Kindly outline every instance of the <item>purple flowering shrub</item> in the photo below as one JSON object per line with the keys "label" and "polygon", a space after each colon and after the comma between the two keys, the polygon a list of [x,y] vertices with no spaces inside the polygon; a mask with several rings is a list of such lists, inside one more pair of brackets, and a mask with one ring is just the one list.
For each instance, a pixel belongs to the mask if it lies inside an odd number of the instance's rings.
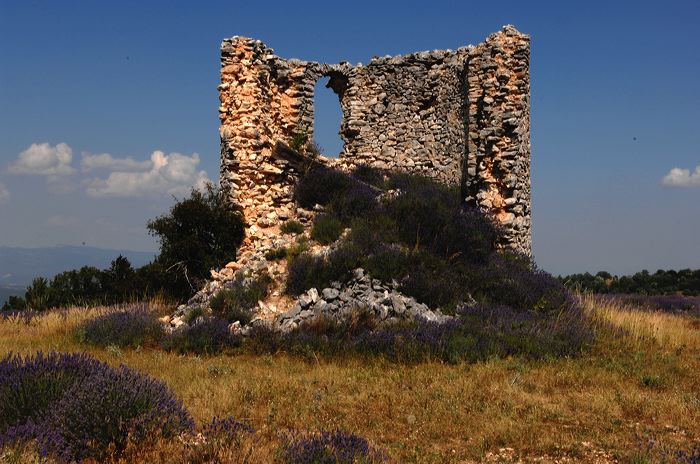
{"label": "purple flowering shrub", "polygon": [[[420,322],[396,325],[386,329],[368,329],[360,333],[348,330],[345,322],[325,325],[325,332],[304,327],[281,336],[256,334],[252,343],[256,350],[282,350],[299,354],[352,352],[378,354],[401,360],[436,358],[451,361],[482,359],[489,356],[520,354],[533,357],[575,354],[591,340],[593,332],[579,304],[560,281],[536,267],[529,257],[498,249],[495,242],[501,232],[499,226],[482,213],[465,205],[458,190],[427,178],[408,174],[388,174],[372,187],[347,174],[318,171],[300,180],[298,190],[310,198],[311,191],[318,195],[316,203],[328,206],[319,220],[334,219],[352,228],[347,237],[327,254],[304,253],[290,260],[286,285],[287,292],[296,296],[313,287],[320,289],[330,286],[333,281],[348,281],[357,267],[365,269],[373,277],[385,282],[396,282],[401,292],[432,308],[439,308],[445,313],[459,316],[455,322],[436,327]],[[370,200],[378,195],[374,188],[386,190],[380,201]]]}
{"label": "purple flowering shrub", "polygon": [[23,309],[25,310],[14,310],[0,311],[0,320],[5,321],[11,321],[15,323],[22,323],[27,324],[31,323],[34,318],[38,317],[42,314],[38,311]]}
{"label": "purple flowering shrub", "polygon": [[229,416],[223,418],[215,417],[208,423],[202,427],[202,434],[209,439],[216,439],[224,441],[232,441],[234,438],[243,433],[251,434],[255,432],[255,430],[247,424]]}
{"label": "purple flowering shrub", "polygon": [[679,295],[674,294],[670,295],[654,295],[632,294],[599,294],[601,298],[608,300],[612,302],[651,310],[659,310],[669,312],[683,312],[700,315],[700,297]]}
{"label": "purple flowering shrub", "polygon": [[522,311],[506,306],[478,305],[473,307],[463,307],[457,310],[460,316],[458,329],[450,339],[448,352],[450,357],[456,356],[469,360],[484,359],[493,356],[505,357],[519,355],[531,358],[544,358],[552,356],[563,356],[576,355],[592,342],[594,334],[590,324],[582,309],[579,305],[573,303],[569,306],[563,308],[555,316],[534,311]]}
{"label": "purple flowering shrub", "polygon": [[636,456],[639,461],[650,462],[658,462],[670,464],[700,464],[700,445],[695,445],[688,449],[679,449],[675,446],[661,441],[654,437],[651,437],[644,440],[638,437],[640,444],[639,448],[644,451]]}
{"label": "purple flowering shrub", "polygon": [[213,317],[209,317],[192,325],[185,325],[173,331],[165,336],[162,341],[162,347],[168,351],[175,351],[181,353],[212,354],[218,353],[226,349],[238,346],[239,342],[238,338],[232,335],[229,329],[229,323],[225,320]]}
{"label": "purple flowering shrub", "polygon": [[505,306],[478,305],[461,307],[457,310],[458,318],[442,323],[423,321],[406,321],[389,325],[377,323],[371,314],[359,308],[352,314],[339,321],[325,318],[316,318],[287,333],[281,334],[263,326],[255,327],[244,341],[244,349],[257,353],[271,353],[284,352],[312,359],[319,355],[330,356],[375,356],[402,363],[416,363],[428,360],[439,360],[450,363],[473,362],[496,356],[518,355],[535,359],[556,356],[575,355],[589,345],[593,338],[593,331],[581,308],[575,305],[563,310],[555,317],[533,311],[524,312]]}
{"label": "purple flowering shrub", "polygon": [[356,183],[351,187],[340,195],[334,197],[330,204],[330,209],[335,217],[345,225],[349,225],[354,218],[369,214],[377,208],[377,201],[378,191],[368,185],[360,183]]}
{"label": "purple flowering shrub", "polygon": [[531,311],[555,315],[560,311],[576,304],[572,294],[554,277],[548,273],[538,269],[529,259],[520,255],[503,253],[492,255],[486,267],[474,270],[471,275],[475,277],[470,286],[473,290],[475,299],[485,304],[498,305],[505,305],[520,311]]}
{"label": "purple flowering shrub", "polygon": [[103,315],[88,320],[78,327],[78,338],[82,341],[94,345],[103,346],[114,345],[120,347],[133,347],[151,345],[157,345],[165,333],[163,326],[154,313],[145,304],[139,304],[120,309],[112,310]]}
{"label": "purple flowering shrub", "polygon": [[370,464],[388,462],[388,457],[383,451],[372,447],[365,438],[338,429],[330,431],[323,431],[319,433],[293,438],[283,448],[283,462],[290,464]]}
{"label": "purple flowering shrub", "polygon": [[99,367],[97,361],[85,355],[78,354],[62,355],[55,353],[45,355],[40,352],[34,357],[23,358],[17,355],[8,355],[0,361],[0,427],[0,434],[5,434],[8,429],[19,426],[28,422],[40,422],[49,408],[56,402],[73,383],[93,374]]}
{"label": "purple flowering shrub", "polygon": [[100,459],[123,450],[128,442],[137,443],[156,433],[165,438],[193,429],[194,424],[189,414],[164,383],[123,366],[114,368],[85,354],[39,353],[33,356],[8,355],[0,361],[0,397],[4,398],[0,406],[0,447],[15,444],[21,444],[36,440],[39,452],[43,456],[50,456],[62,461],[70,461],[92,458]]}

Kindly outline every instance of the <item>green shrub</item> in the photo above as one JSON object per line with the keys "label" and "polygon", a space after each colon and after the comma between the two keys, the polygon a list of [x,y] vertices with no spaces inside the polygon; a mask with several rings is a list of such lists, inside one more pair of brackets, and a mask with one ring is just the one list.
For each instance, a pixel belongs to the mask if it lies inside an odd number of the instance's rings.
{"label": "green shrub", "polygon": [[224,192],[209,184],[204,192],[193,189],[189,197],[178,201],[167,214],[150,221],[147,226],[149,233],[158,238],[160,245],[160,253],[156,261],[168,271],[163,274],[164,283],[169,294],[179,299],[186,299],[209,279],[211,269],[219,269],[234,257],[244,237],[244,223],[240,210],[233,206]]}
{"label": "green shrub", "polygon": [[212,355],[237,346],[240,341],[232,335],[229,329],[229,322],[225,320],[214,317],[205,319],[192,325],[184,325],[168,334],[162,341],[162,348],[168,351],[174,351],[183,354],[191,353],[203,355]]}
{"label": "green shrub", "polygon": [[309,137],[307,133],[303,131],[294,133],[292,137],[289,142],[289,146],[296,151],[304,153],[309,142]]}
{"label": "green shrub", "polygon": [[265,259],[269,261],[274,261],[286,258],[288,253],[287,247],[280,247],[269,250],[265,253]]}
{"label": "green shrub", "polygon": [[291,294],[298,295],[313,287],[320,288],[329,280],[325,277],[328,273],[323,258],[319,256],[315,256],[308,252],[303,252],[290,261],[288,268],[288,274],[286,282],[286,291]]}
{"label": "green shrub", "polygon": [[335,196],[330,203],[330,209],[331,213],[345,224],[349,224],[355,218],[371,215],[378,205],[377,200],[378,192],[370,186],[358,183],[348,189],[341,195]]}
{"label": "green shrub", "polygon": [[294,295],[298,295],[311,288],[323,289],[330,286],[333,281],[346,281],[350,276],[350,272],[362,264],[362,249],[351,243],[344,243],[326,257],[313,255],[309,252],[304,252],[289,262],[286,286],[286,292]]}
{"label": "green shrub", "polygon": [[304,232],[304,227],[299,221],[293,220],[289,220],[282,223],[281,228],[282,233],[289,234],[300,234]]}
{"label": "green shrub", "polygon": [[494,250],[496,232],[492,223],[480,212],[466,208],[461,202],[458,194],[447,187],[435,183],[429,184],[425,179],[417,178],[414,183],[406,181],[403,193],[385,204],[380,214],[384,214],[393,219],[397,227],[399,241],[413,250],[421,248],[448,259],[472,263],[476,262],[483,263]]}
{"label": "green shrub", "polygon": [[311,238],[322,244],[327,245],[334,242],[339,238],[343,231],[344,227],[341,221],[335,217],[328,215],[319,215],[315,218],[311,233]]}
{"label": "green shrub", "polygon": [[340,171],[329,168],[321,167],[311,171],[300,179],[297,184],[294,191],[294,197],[298,204],[305,208],[312,208],[317,204],[324,206],[329,204],[334,197],[341,195],[356,183],[348,175]]}
{"label": "green shrub", "polygon": [[205,313],[204,309],[200,306],[198,306],[191,309],[184,319],[184,322],[189,325],[193,323],[199,317],[204,315]]}
{"label": "green shrub", "polygon": [[[386,188],[399,189],[402,193],[379,202],[373,200],[377,193],[347,176],[342,182],[335,179],[335,185],[346,186],[335,191],[326,213],[317,217],[312,230],[312,237],[322,243],[332,243],[342,233],[342,222],[350,223],[351,230],[346,241],[340,247],[324,257],[302,255],[289,257],[287,292],[298,294],[312,287],[323,288],[330,285],[332,281],[347,279],[355,267],[363,267],[374,277],[387,282],[394,280],[399,283],[402,292],[431,307],[451,313],[463,302],[475,298],[479,303],[505,305],[520,311],[535,311],[553,315],[570,303],[570,296],[555,279],[534,267],[528,258],[496,250],[495,241],[499,230],[488,218],[478,211],[465,207],[457,190],[423,177],[406,174],[392,174],[386,182]],[[343,175],[336,173],[319,173],[313,179]],[[301,183],[310,183],[309,179],[302,178]]]}
{"label": "green shrub", "polygon": [[364,250],[370,255],[385,243],[399,243],[398,236],[398,227],[395,220],[387,215],[379,214],[359,218],[352,222],[350,231],[348,237],[349,241],[355,244]]}
{"label": "green shrub", "polygon": [[32,284],[27,289],[25,296],[27,307],[35,311],[43,311],[49,308],[50,304],[50,291],[49,282],[44,277],[38,277],[33,279]]}
{"label": "green shrub", "polygon": [[309,249],[308,238],[301,236],[303,237],[299,237],[293,246],[287,249],[286,257],[288,260],[292,260],[298,256],[305,252]]}
{"label": "green shrub", "polygon": [[254,314],[254,310],[259,300],[263,300],[267,295],[271,279],[266,273],[248,283],[241,280],[235,281],[233,285],[229,288],[220,290],[210,301],[210,306],[214,316],[230,322],[238,321],[243,325],[248,324],[252,319]]}
{"label": "green shrub", "polygon": [[378,168],[366,165],[359,165],[352,170],[352,177],[367,184],[380,188],[384,188],[386,185],[386,178],[387,180],[386,172]]}
{"label": "green shrub", "polygon": [[411,261],[409,253],[396,246],[380,245],[380,248],[373,254],[368,256],[364,264],[365,269],[372,277],[386,282],[390,282],[398,276],[406,275],[409,270],[411,265]]}
{"label": "green shrub", "polygon": [[659,376],[646,374],[648,375],[644,375],[640,378],[640,382],[642,386],[647,387],[653,389],[660,389],[664,387],[665,383],[663,379]]}

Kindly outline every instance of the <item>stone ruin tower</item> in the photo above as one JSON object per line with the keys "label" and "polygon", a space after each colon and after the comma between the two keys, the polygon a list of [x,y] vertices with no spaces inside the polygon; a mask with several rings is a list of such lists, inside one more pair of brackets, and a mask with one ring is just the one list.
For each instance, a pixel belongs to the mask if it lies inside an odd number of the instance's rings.
{"label": "stone ruin tower", "polygon": [[315,83],[323,77],[329,77],[328,86],[338,95],[343,116],[339,134],[345,144],[338,160],[322,158],[318,161],[346,169],[363,164],[386,169],[421,174],[447,183],[460,185],[464,201],[492,215],[502,226],[501,246],[531,255],[529,38],[510,25],[480,43],[453,50],[436,50],[401,56],[374,58],[366,65],[332,64],[281,58],[260,41],[242,37],[227,38],[221,43],[220,126],[221,148],[221,185],[242,208],[247,222],[247,245],[274,239],[280,222],[295,215],[292,191],[299,174],[298,165],[284,148],[299,133],[313,137]]}

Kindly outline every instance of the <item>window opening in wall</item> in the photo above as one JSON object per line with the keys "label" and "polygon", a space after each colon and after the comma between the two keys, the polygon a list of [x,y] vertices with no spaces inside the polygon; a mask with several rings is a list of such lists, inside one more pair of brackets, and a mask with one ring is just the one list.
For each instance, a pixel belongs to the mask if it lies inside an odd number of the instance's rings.
{"label": "window opening in wall", "polygon": [[333,158],[337,158],[343,150],[343,142],[339,134],[342,118],[342,114],[339,99],[332,89],[326,87],[329,77],[323,77],[316,82],[314,94],[314,140],[323,155]]}

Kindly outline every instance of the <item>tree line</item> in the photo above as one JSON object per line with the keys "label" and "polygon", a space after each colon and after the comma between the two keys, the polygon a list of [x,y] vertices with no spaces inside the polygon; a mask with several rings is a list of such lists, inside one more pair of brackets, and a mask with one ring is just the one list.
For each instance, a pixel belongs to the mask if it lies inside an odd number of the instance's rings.
{"label": "tree line", "polygon": [[700,270],[683,269],[678,271],[672,270],[658,270],[653,274],[646,270],[641,271],[629,276],[616,276],[604,271],[599,272],[594,275],[589,273],[574,274],[559,278],[566,286],[577,290],[605,294],[635,294],[656,295],[679,294],[691,296],[700,295]]}
{"label": "tree line", "polygon": [[50,308],[76,305],[87,306],[124,303],[160,296],[174,302],[185,301],[207,281],[210,269],[219,269],[236,256],[236,252],[244,237],[244,221],[239,208],[228,201],[226,193],[211,184],[203,191],[193,189],[188,197],[176,201],[168,213],[149,221],[147,225],[148,233],[159,240],[159,253],[150,264],[134,269],[127,258],[118,255],[107,269],[85,266],[79,269],[63,272],[50,279],[39,277],[35,278],[22,297],[13,296],[2,306],[3,311],[30,309],[40,311]]}

